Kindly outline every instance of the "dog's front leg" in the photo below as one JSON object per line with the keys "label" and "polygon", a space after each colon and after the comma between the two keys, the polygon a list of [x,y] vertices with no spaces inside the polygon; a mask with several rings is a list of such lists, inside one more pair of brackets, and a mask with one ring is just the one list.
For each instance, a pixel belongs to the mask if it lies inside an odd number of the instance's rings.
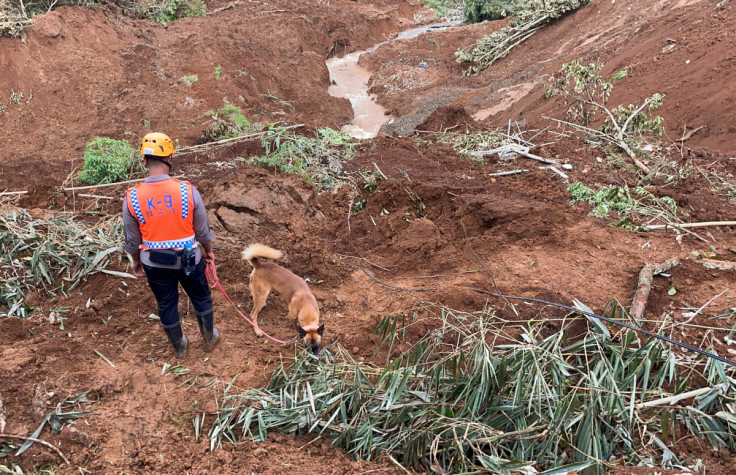
{"label": "dog's front leg", "polygon": [[264,334],[264,333],[260,328],[257,321],[257,314],[251,316],[251,320],[253,324],[253,328],[256,336],[261,338]]}

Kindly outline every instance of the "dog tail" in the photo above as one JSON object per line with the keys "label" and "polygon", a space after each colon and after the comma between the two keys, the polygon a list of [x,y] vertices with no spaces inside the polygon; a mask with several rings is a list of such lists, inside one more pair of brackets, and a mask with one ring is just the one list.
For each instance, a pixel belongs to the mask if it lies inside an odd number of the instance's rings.
{"label": "dog tail", "polygon": [[242,259],[249,261],[254,268],[258,268],[260,265],[258,258],[278,259],[282,257],[283,253],[280,251],[269,247],[265,245],[256,243],[248,246],[242,253]]}

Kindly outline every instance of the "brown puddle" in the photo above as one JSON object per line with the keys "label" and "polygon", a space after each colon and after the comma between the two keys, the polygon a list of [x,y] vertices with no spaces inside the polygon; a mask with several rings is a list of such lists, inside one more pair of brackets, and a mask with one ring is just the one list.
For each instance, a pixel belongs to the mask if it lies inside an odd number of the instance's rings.
{"label": "brown puddle", "polygon": [[340,58],[332,58],[326,61],[332,85],[328,89],[329,94],[335,97],[342,97],[350,100],[354,113],[354,119],[348,124],[344,125],[341,129],[344,133],[353,137],[363,139],[376,137],[382,125],[392,117],[386,115],[386,110],[376,102],[376,97],[368,92],[368,85],[372,73],[358,65],[359,58],[362,54],[375,51],[378,47],[391,41],[410,39],[430,30],[440,31],[461,23],[459,20],[452,22],[428,25],[401,32],[396,38],[377,44],[366,50],[352,53]]}

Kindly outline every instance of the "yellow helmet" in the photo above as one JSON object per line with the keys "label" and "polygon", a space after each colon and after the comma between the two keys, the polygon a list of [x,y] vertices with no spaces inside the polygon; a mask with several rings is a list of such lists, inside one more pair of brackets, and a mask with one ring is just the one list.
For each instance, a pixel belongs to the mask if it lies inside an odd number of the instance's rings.
{"label": "yellow helmet", "polygon": [[173,143],[169,136],[162,133],[153,132],[155,133],[149,133],[144,136],[142,140],[141,153],[143,155],[151,155],[161,157],[167,157],[171,155],[175,152]]}

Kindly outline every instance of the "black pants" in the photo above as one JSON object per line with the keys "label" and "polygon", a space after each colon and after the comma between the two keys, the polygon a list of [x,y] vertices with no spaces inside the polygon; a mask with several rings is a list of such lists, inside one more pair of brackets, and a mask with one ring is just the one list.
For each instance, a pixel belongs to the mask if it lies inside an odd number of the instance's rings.
{"label": "black pants", "polygon": [[205,262],[203,258],[188,277],[182,269],[167,269],[143,265],[151,289],[157,301],[160,320],[164,328],[169,328],[179,323],[179,317],[178,305],[179,293],[178,284],[180,283],[190,299],[197,315],[205,315],[212,311],[212,301],[210,289],[207,283],[205,272]]}

